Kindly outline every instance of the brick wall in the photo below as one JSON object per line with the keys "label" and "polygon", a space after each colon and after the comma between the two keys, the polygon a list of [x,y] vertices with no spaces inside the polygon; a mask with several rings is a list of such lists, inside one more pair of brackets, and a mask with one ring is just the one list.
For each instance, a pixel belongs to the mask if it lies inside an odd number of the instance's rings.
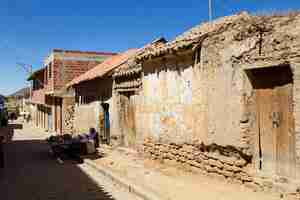
{"label": "brick wall", "polygon": [[44,104],[45,102],[45,89],[38,89],[40,90],[36,90],[32,91],[32,95],[31,100],[33,103],[40,104]]}
{"label": "brick wall", "polygon": [[44,72],[38,74],[36,78],[35,79],[40,86],[38,89],[34,89],[32,86],[31,90],[32,88],[31,100],[33,103],[42,104],[46,103],[45,102],[45,91],[44,84],[43,84],[45,80],[44,78],[44,74],[45,70]]}
{"label": "brick wall", "polygon": [[100,63],[101,62],[95,61],[69,61],[71,60],[66,61],[55,59],[53,62],[53,80],[54,78],[53,86],[54,90],[59,90],[63,86],[72,80],[76,77],[77,77],[96,66],[96,65]]}
{"label": "brick wall", "polygon": [[[53,92],[58,90],[62,88],[66,84],[75,78],[99,64],[104,60],[115,54],[111,53],[84,52],[78,51],[69,51],[55,50],[45,59],[45,65],[48,66],[44,73],[46,76],[45,82],[46,88],[48,92]],[[49,72],[49,66],[51,66],[51,72],[52,76],[50,79],[48,78]]]}

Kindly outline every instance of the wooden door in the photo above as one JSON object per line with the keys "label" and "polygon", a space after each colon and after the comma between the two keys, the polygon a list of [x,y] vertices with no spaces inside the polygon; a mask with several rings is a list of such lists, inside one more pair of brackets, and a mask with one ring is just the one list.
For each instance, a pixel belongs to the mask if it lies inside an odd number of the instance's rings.
{"label": "wooden door", "polygon": [[128,99],[125,95],[121,94],[120,93],[119,114],[119,127],[121,134],[121,145],[124,146],[126,145],[125,139],[126,133],[126,124],[125,120],[126,114],[126,109],[127,111],[126,107],[128,103]]}
{"label": "wooden door", "polygon": [[132,95],[125,93],[127,94],[121,94],[120,97],[120,126],[122,134],[123,141],[122,141],[124,145],[130,147],[134,147],[136,140],[135,121],[135,107],[134,100]]}
{"label": "wooden door", "polygon": [[278,101],[279,115],[279,125],[277,130],[276,147],[277,152],[276,153],[276,171],[278,175],[288,177],[295,177],[295,141],[294,128],[293,109],[292,86],[292,84],[287,84],[277,87],[276,89]]}
{"label": "wooden door", "polygon": [[99,125],[99,134],[101,138],[101,142],[104,142],[105,138],[104,122],[104,116],[103,107],[102,109],[99,113],[98,117]]}
{"label": "wooden door", "polygon": [[259,163],[259,169],[266,174],[271,175],[275,173],[276,165],[276,133],[277,129],[274,125],[273,127],[272,116],[275,113],[277,113],[275,104],[276,100],[276,95],[273,89],[268,88],[260,89],[256,90],[257,110],[258,125],[259,143],[259,150],[258,148],[260,158]]}
{"label": "wooden door", "polygon": [[267,175],[271,176],[275,174],[287,177],[295,177],[295,146],[294,129],[292,88],[293,88],[291,72],[285,67],[275,68],[254,71],[253,76],[256,80],[255,90],[256,96],[256,104],[258,136],[258,151],[259,156],[258,167],[260,171]]}
{"label": "wooden door", "polygon": [[136,140],[135,120],[135,107],[133,95],[129,97],[129,102],[127,108],[126,114],[127,113],[125,120],[126,118],[127,133],[126,135],[128,146],[133,147],[135,146]]}

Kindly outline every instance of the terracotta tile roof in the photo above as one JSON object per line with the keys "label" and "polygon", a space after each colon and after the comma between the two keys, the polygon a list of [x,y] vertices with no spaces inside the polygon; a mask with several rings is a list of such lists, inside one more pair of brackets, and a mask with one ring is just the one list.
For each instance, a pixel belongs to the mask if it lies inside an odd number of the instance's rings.
{"label": "terracotta tile roof", "polygon": [[165,45],[167,42],[167,41],[164,37],[160,37],[156,39],[149,43],[148,43],[138,50],[135,55],[134,58],[130,59],[115,70],[113,76],[116,77],[122,76],[135,73],[139,73],[142,69],[141,65],[136,62],[135,58],[138,57],[146,52],[151,51],[156,48],[158,48]]}
{"label": "terracotta tile roof", "polygon": [[92,80],[96,78],[101,77],[103,76],[122,65],[124,63],[131,57],[135,55],[138,50],[139,49],[130,49],[124,52],[113,56],[108,58],[101,63],[85,73],[78,77],[74,79],[69,83],[67,85],[68,88],[75,85],[85,81]]}
{"label": "terracotta tile roof", "polygon": [[184,50],[188,47],[193,47],[193,45],[197,44],[201,38],[206,36],[208,34],[220,31],[224,29],[229,26],[233,26],[236,23],[240,21],[249,19],[251,17],[248,13],[244,12],[238,14],[229,16],[222,17],[210,22],[203,23],[194,27],[175,38],[174,40],[169,42],[164,45],[155,48],[149,49],[142,54],[138,56],[137,55],[137,60],[142,60],[160,56],[166,54],[173,53],[182,49]]}
{"label": "terracotta tile roof", "polygon": [[[268,31],[272,30],[274,26],[282,27],[282,23],[283,24],[295,19],[300,20],[300,12],[294,11],[295,12],[280,13],[276,13],[269,15],[262,16],[256,15],[251,15],[246,12],[242,12],[234,15],[226,16],[218,18],[211,22],[202,23],[188,30],[171,41],[161,46],[155,48],[149,49],[142,54],[137,56],[137,60],[141,61],[169,54],[174,54],[180,51],[184,51],[188,49],[192,49],[200,45],[205,38],[219,34],[228,30],[235,30],[245,35],[254,33],[260,30]],[[247,33],[248,30],[251,33]]]}

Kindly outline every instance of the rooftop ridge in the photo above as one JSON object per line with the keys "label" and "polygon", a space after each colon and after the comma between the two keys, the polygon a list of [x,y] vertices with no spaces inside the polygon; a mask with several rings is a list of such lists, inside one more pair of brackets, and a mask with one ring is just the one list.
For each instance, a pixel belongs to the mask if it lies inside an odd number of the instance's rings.
{"label": "rooftop ridge", "polygon": [[52,52],[56,52],[61,53],[61,52],[70,53],[76,53],[91,54],[107,55],[115,55],[119,53],[110,52],[98,51],[89,51],[77,50],[61,49],[53,49]]}

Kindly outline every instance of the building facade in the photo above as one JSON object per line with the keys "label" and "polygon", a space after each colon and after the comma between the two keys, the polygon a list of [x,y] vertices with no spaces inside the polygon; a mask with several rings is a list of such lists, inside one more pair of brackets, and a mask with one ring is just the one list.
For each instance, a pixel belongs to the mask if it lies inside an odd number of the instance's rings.
{"label": "building facade", "polygon": [[[68,123],[66,119],[72,110],[75,100],[72,92],[67,92],[65,89],[66,84],[76,77],[91,69],[102,62],[107,58],[115,54],[114,53],[96,52],[83,51],[63,50],[54,49],[46,59],[45,59],[43,68],[35,73],[30,78],[33,82],[33,90],[32,99],[38,99],[40,103],[33,107],[34,112],[36,112],[35,117],[36,125],[46,129],[52,132],[61,133],[71,131]],[[34,89],[36,84],[38,89]]]}
{"label": "building facade", "polygon": [[101,137],[102,141],[109,144],[111,140],[113,127],[115,123],[114,120],[117,118],[113,116],[116,113],[114,105],[114,97],[112,93],[113,80],[112,75],[113,71],[121,66],[126,63],[128,59],[134,55],[137,50],[135,49],[129,49],[129,50],[109,58],[102,63],[98,65],[94,68],[88,71],[82,75],[76,78],[68,84],[68,88],[73,88],[75,92],[75,100],[76,102],[74,110],[74,120],[73,118],[75,133],[84,133],[88,132],[90,128],[95,128]]}
{"label": "building facade", "polygon": [[[296,13],[273,16],[251,16],[246,13],[239,14],[218,19],[211,23],[205,23],[195,27],[181,35],[174,40],[158,47],[146,51],[135,58],[136,77],[130,68],[124,73],[116,74],[115,81],[119,83],[114,90],[127,90],[121,98],[127,103],[121,104],[121,108],[128,118],[123,120],[129,130],[125,132],[129,145],[142,150],[150,157],[168,163],[176,163],[188,168],[243,183],[261,186],[264,178],[271,180],[268,187],[277,186],[286,189],[294,189],[299,185],[300,169],[299,104],[299,88],[300,39],[299,35],[300,15]],[[121,81],[130,79],[130,74],[135,81]]]}

